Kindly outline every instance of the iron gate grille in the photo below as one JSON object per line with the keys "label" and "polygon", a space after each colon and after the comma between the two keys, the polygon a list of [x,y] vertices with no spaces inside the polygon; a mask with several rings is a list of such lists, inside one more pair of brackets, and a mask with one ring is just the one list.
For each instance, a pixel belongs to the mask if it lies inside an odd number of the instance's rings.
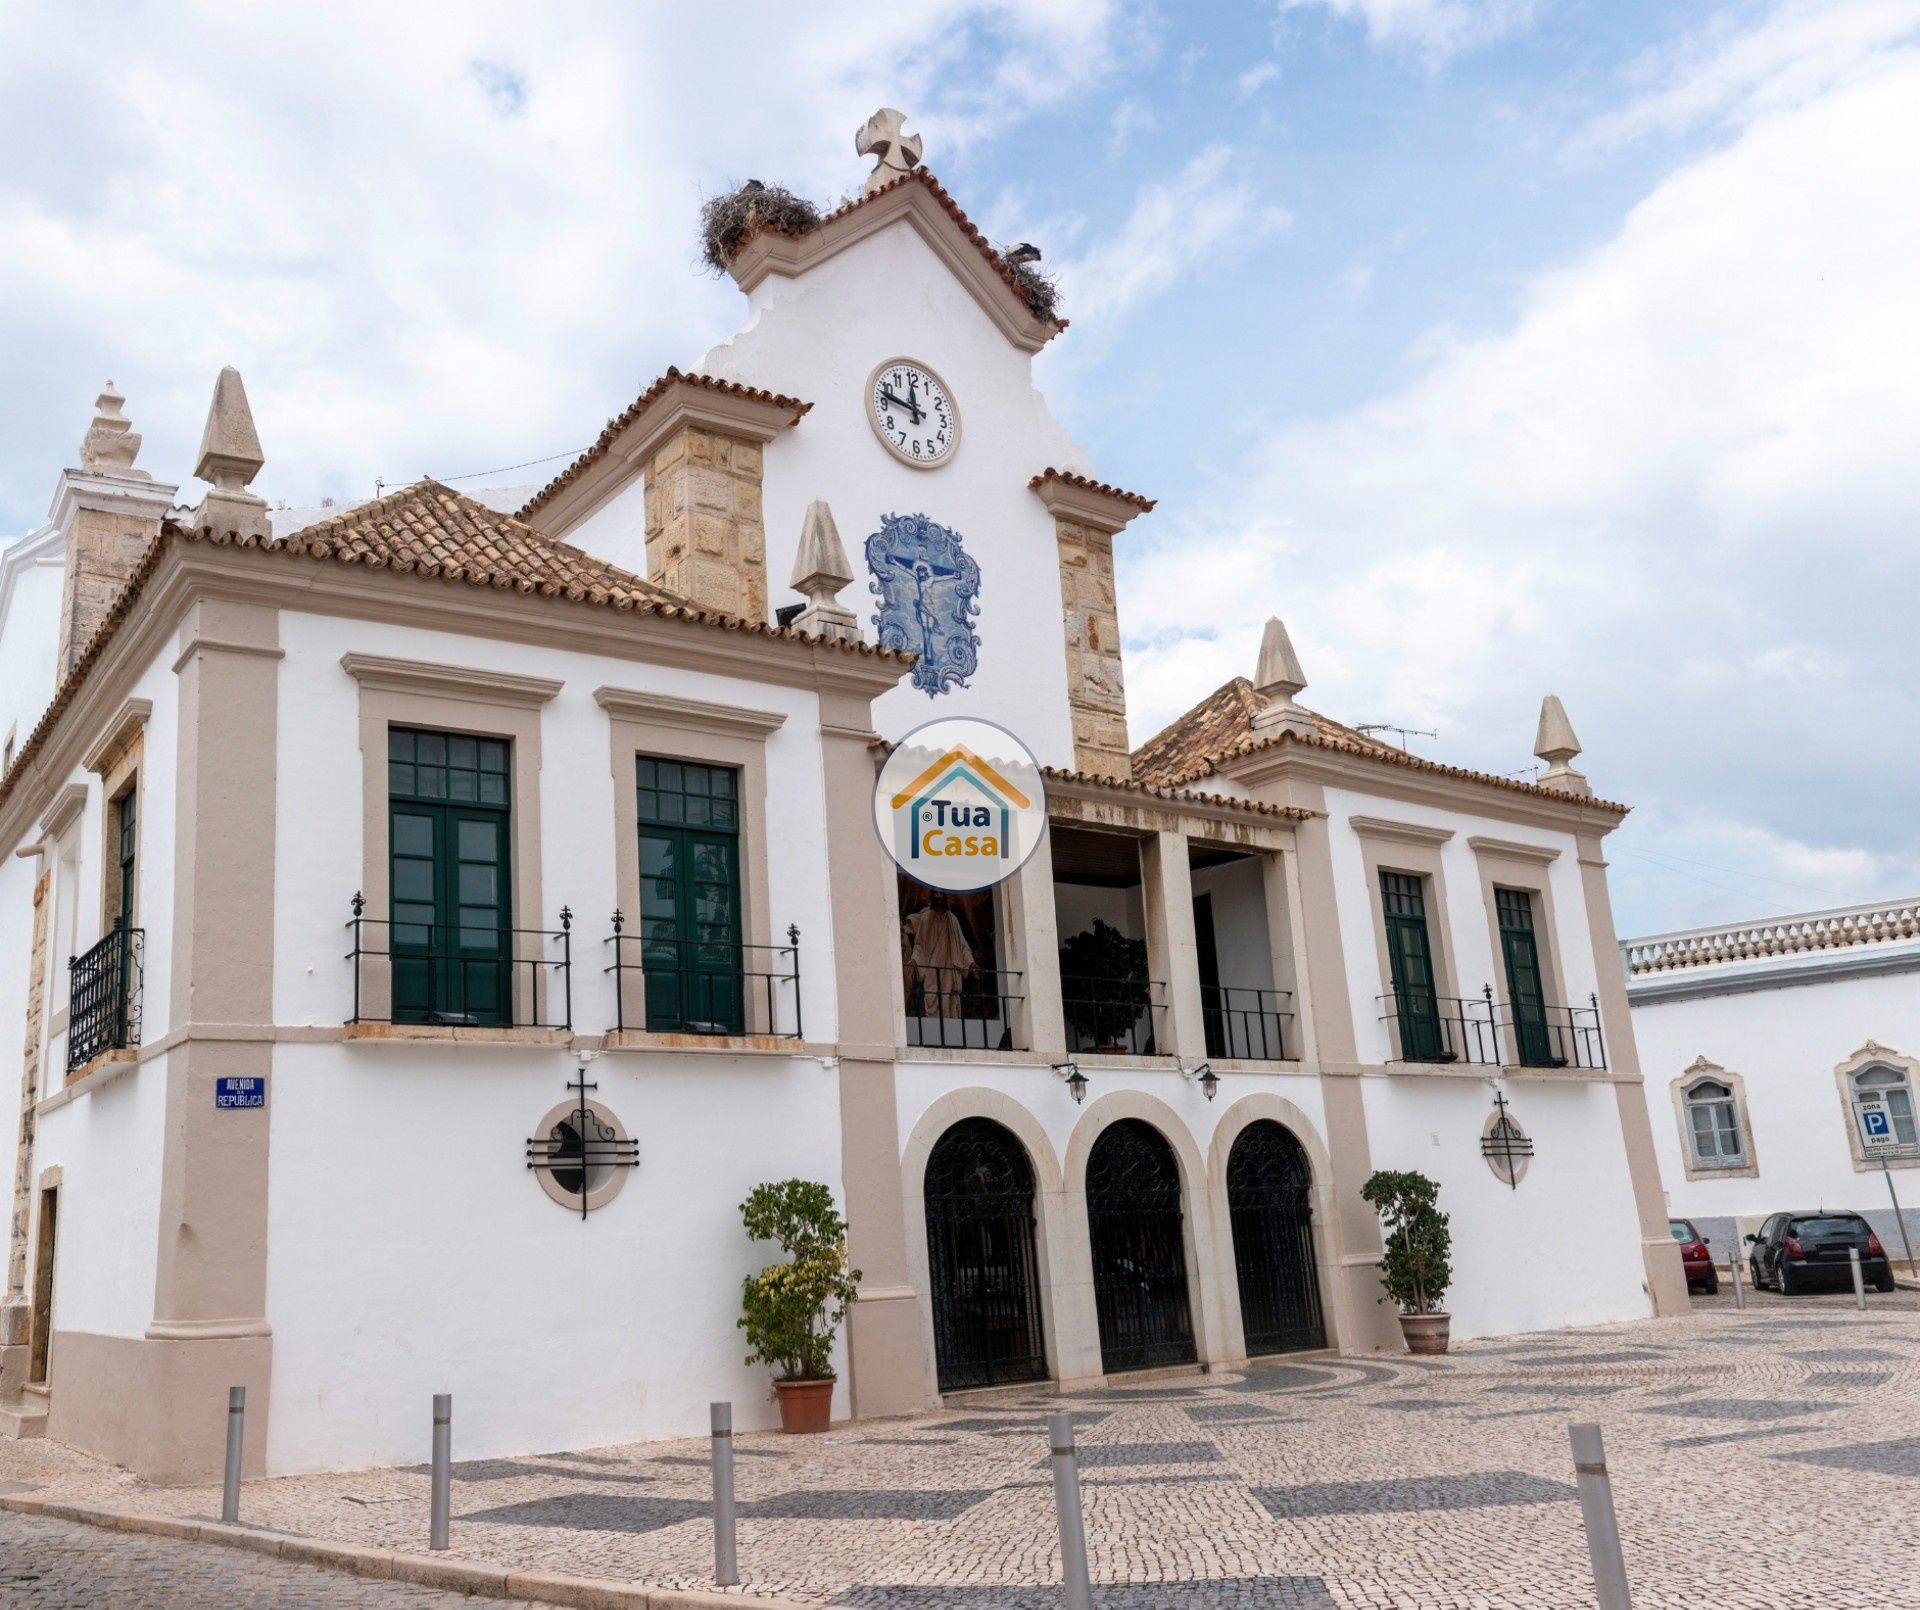
{"label": "iron gate grille", "polygon": [[1089,1158],[1087,1192],[1095,1292],[1104,1370],[1111,1373],[1191,1362],[1196,1358],[1182,1230],[1180,1179],[1169,1143],[1147,1123],[1127,1118],[1102,1131]]}
{"label": "iron gate grille", "polygon": [[943,1392],[1046,1379],[1047,1367],[1041,1326],[1034,1241],[1034,1178],[1023,1148],[1009,1131],[988,1119],[967,1119],[948,1130],[934,1146],[925,1174],[925,1197],[939,1389]]}
{"label": "iron gate grille", "polygon": [[1235,1141],[1228,1161],[1227,1186],[1246,1349],[1251,1356],[1326,1346],[1312,1231],[1310,1166],[1298,1138],[1278,1123],[1262,1120],[1249,1125]]}

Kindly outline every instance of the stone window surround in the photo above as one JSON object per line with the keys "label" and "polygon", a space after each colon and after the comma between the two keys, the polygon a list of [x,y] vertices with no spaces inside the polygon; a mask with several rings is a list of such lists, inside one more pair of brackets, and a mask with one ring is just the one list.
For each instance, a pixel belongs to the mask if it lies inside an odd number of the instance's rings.
{"label": "stone window surround", "polygon": [[[617,1166],[609,1168],[609,1178],[586,1192],[585,1209],[591,1212],[606,1205],[621,1191],[634,1167]],[[579,1213],[582,1205],[580,1196],[563,1189],[553,1177],[553,1166],[542,1164],[530,1170],[547,1196],[569,1212]],[[557,1123],[580,1112],[581,1100],[576,1096],[554,1106],[538,1121],[532,1132],[535,1137],[546,1137]],[[617,1141],[626,1142],[632,1138],[616,1115],[602,1102],[589,1098],[584,1102],[588,1112],[613,1131]]]}
{"label": "stone window surround", "polygon": [[[368,911],[385,922],[390,912],[389,805],[387,758],[388,729],[392,726],[418,727],[507,739],[512,747],[510,813],[512,925],[517,928],[545,928],[548,920],[542,901],[540,808],[541,710],[564,686],[559,680],[351,652],[341,658],[342,669],[358,683],[363,812],[361,889]],[[362,981],[362,1016],[378,1022],[389,1014],[388,980],[376,965]],[[534,979],[512,979],[515,1023],[535,1020]]]}
{"label": "stone window surround", "polygon": [[1382,870],[1421,877],[1426,890],[1427,926],[1438,997],[1459,997],[1451,939],[1442,846],[1454,837],[1453,830],[1355,815],[1346,823],[1359,837],[1378,965],[1378,1016],[1387,1028],[1390,1054],[1399,1052],[1396,1014],[1385,1009],[1393,988],[1380,877]]}
{"label": "stone window surround", "polygon": [[[1499,924],[1496,890],[1502,888],[1530,893],[1534,897],[1534,932],[1548,1006],[1573,1007],[1562,968],[1560,935],[1549,868],[1561,853],[1558,848],[1475,835],[1466,840],[1476,857],[1482,897],[1489,928],[1495,998],[1512,1022],[1513,1014]],[[1570,1066],[1564,1070],[1524,1069],[1517,1062],[1506,1065],[1531,1073],[1584,1072]],[[1508,1053],[1518,1054],[1518,1046],[1501,1041],[1503,1064]]]}
{"label": "stone window surround", "polygon": [[1869,1158],[1861,1145],[1854,1108],[1853,1076],[1873,1066],[1884,1066],[1903,1073],[1916,1110],[1916,1121],[1920,1123],[1920,1060],[1896,1052],[1870,1039],[1836,1066],[1834,1072],[1853,1170],[1857,1173],[1875,1172],[1885,1166],[1895,1169],[1920,1169],[1920,1157]]}
{"label": "stone window surround", "polygon": [[[614,803],[615,900],[629,925],[636,924],[641,910],[635,760],[644,755],[733,767],[740,772],[740,817],[741,933],[747,946],[774,944],[768,875],[767,738],[787,721],[785,713],[605,685],[592,695],[607,715]],[[675,1040],[678,1036],[648,1036],[642,978],[638,970],[619,973],[622,1020],[629,1024],[625,1036]],[[739,1036],[699,1036],[701,1044],[754,1040],[775,1026],[768,1025],[756,1036],[751,1017],[755,1004],[748,992],[749,1033]]]}
{"label": "stone window surround", "polygon": [[[1688,1181],[1760,1177],[1760,1171],[1743,1075],[1716,1064],[1701,1054],[1669,1083],[1678,1128],[1684,1176]],[[1702,1162],[1696,1156],[1688,1104],[1689,1090],[1706,1079],[1725,1085],[1731,1092],[1743,1159],[1737,1166]]]}
{"label": "stone window surround", "polygon": [[130,789],[136,794],[135,853],[136,879],[133,911],[125,914],[131,927],[135,924],[139,906],[138,870],[143,864],[144,812],[138,795],[144,746],[144,730],[153,708],[151,700],[128,698],[82,761],[84,768],[100,778],[103,806],[101,818],[100,929],[102,936],[120,914],[115,907],[118,896],[118,847],[115,841],[118,802]]}
{"label": "stone window surround", "polygon": [[[69,1022],[70,1002],[67,992],[56,983],[65,972],[65,958],[58,953],[68,941],[59,919],[61,907],[67,897],[61,886],[66,873],[62,853],[66,840],[82,817],[89,795],[86,783],[68,783],[39,820],[39,844],[55,874],[51,895],[54,902],[47,929],[48,958],[46,971],[48,994],[45,1035],[49,1043],[65,1033]],[[76,842],[72,862],[73,876],[77,880],[82,862],[82,847]],[[77,913],[78,889],[72,895]]]}

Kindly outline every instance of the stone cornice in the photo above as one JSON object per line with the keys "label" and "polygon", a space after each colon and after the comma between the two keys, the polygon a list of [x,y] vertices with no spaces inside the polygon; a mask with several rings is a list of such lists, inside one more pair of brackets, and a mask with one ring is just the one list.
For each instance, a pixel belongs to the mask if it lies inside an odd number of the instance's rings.
{"label": "stone cornice", "polygon": [[40,820],[39,827],[44,839],[49,841],[58,838],[86,804],[89,792],[86,783],[70,783],[61,790]]}
{"label": "stone cornice", "polygon": [[1088,483],[1082,478],[1068,478],[1056,472],[1050,471],[1029,481],[1030,488],[1055,518],[1074,521],[1109,534],[1116,534],[1130,521],[1145,511],[1143,500],[1134,495]]}
{"label": "stone cornice", "polygon": [[785,723],[785,713],[731,705],[670,695],[602,686],[594,691],[594,700],[611,715],[644,721],[658,725],[700,731],[718,731],[761,739]]}
{"label": "stone cornice", "polygon": [[158,520],[166,515],[179,491],[177,485],[103,471],[70,468],[63,471],[48,513],[52,524],[64,531],[80,507]]}
{"label": "stone cornice", "polygon": [[83,769],[98,774],[105,773],[150,718],[153,708],[152,701],[144,698],[128,698],[106,726],[93,746],[82,759]]}
{"label": "stone cornice", "polygon": [[1455,836],[1455,830],[1361,815],[1348,817],[1348,825],[1362,837],[1433,846],[1445,844]]}
{"label": "stone cornice", "polygon": [[1477,854],[1542,865],[1550,864],[1560,856],[1561,848],[1474,834],[1466,841]]}
{"label": "stone cornice", "polygon": [[750,293],[770,276],[797,277],[895,223],[906,221],[937,255],[1011,343],[1027,353],[1038,353],[1062,326],[1037,317],[917,172],[825,219],[817,227],[796,235],[765,228],[752,235],[729,265],[729,272],[744,292]]}
{"label": "stone cornice", "polygon": [[564,687],[562,680],[360,653],[347,653],[340,661],[342,668],[364,687],[399,692],[422,692],[444,697],[464,697],[491,704],[538,707],[552,700]]}

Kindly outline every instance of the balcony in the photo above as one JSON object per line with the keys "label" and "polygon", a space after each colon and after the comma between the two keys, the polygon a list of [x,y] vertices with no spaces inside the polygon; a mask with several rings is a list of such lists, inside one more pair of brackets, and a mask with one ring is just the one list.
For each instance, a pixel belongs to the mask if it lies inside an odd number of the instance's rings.
{"label": "balcony", "polygon": [[143,929],[116,926],[84,954],[70,959],[69,1026],[67,1044],[67,1066],[69,1074],[108,1052],[127,1050],[140,1044],[144,935]]}
{"label": "balcony", "polygon": [[1069,1053],[1152,1056],[1165,1044],[1166,982],[1152,978],[1061,974],[1062,1003]]}
{"label": "balcony", "polygon": [[571,912],[563,907],[557,930],[534,930],[475,924],[400,922],[365,915],[365,900],[356,893],[348,925],[352,946],[346,957],[354,969],[351,1025],[381,1024],[571,1030]]}
{"label": "balcony", "polygon": [[1297,1049],[1290,1049],[1292,992],[1253,987],[1209,985],[1203,983],[1200,990],[1206,1049],[1208,1058],[1276,1061],[1297,1057]]}
{"label": "balcony", "polygon": [[786,945],[763,945],[625,932],[623,915],[613,913],[612,962],[603,970],[614,978],[617,1030],[716,1037],[803,1038],[798,926],[789,926]]}
{"label": "balcony", "polygon": [[907,1044],[919,1048],[983,1050],[1009,1050],[1015,1047],[1016,1008],[1025,1004],[1022,972],[994,969],[941,967],[909,962],[906,983],[905,1019]]}
{"label": "balcony", "polygon": [[1490,994],[1479,998],[1445,997],[1425,990],[1396,988],[1377,998],[1382,1005],[1381,1020],[1389,1024],[1394,1061],[1409,1063],[1501,1066],[1498,1026]]}
{"label": "balcony", "polygon": [[1531,1009],[1516,1009],[1510,1002],[1499,1008],[1499,1019],[1510,1058],[1508,1066],[1554,1069],[1571,1067],[1578,1070],[1601,1071],[1608,1067],[1597,996],[1591,996],[1588,1008],[1547,1004]]}

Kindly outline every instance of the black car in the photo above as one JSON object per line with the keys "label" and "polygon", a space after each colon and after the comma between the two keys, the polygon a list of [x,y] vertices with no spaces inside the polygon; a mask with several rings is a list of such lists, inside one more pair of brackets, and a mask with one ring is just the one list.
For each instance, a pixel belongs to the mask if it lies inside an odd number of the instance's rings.
{"label": "black car", "polygon": [[1823,1285],[1851,1288],[1849,1249],[1858,1249],[1863,1280],[1882,1293],[1896,1289],[1891,1265],[1878,1238],[1863,1217],[1853,1212],[1777,1213],[1766,1220],[1758,1234],[1748,1234],[1750,1269],[1756,1290],[1772,1286],[1789,1296]]}

